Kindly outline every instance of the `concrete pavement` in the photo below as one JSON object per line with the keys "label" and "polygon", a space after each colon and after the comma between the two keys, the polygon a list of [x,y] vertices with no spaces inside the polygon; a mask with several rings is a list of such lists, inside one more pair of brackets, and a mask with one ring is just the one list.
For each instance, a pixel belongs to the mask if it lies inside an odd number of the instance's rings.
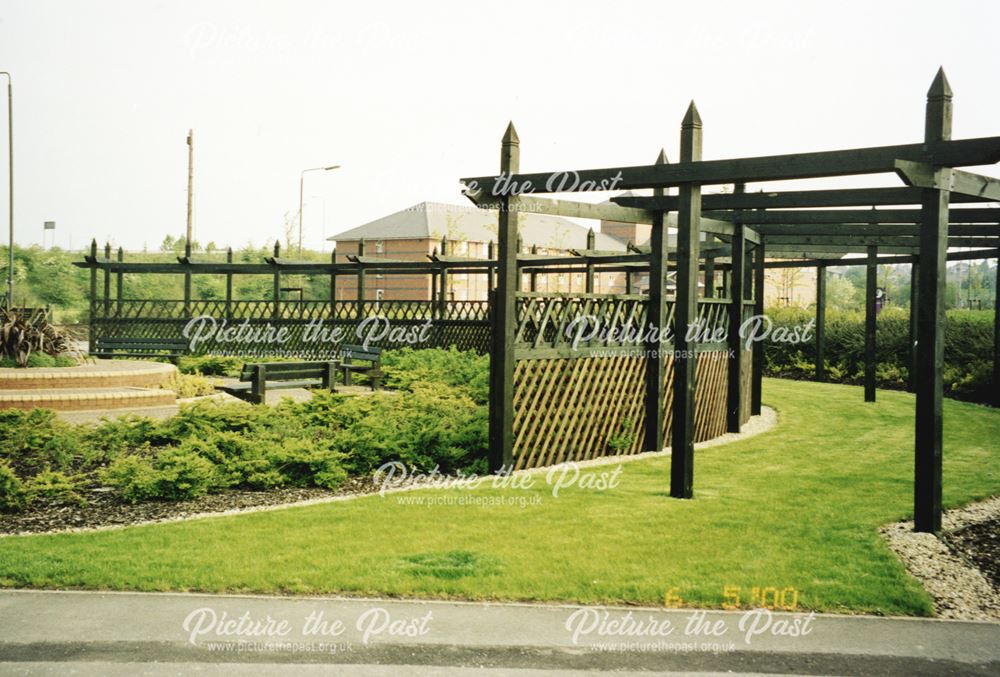
{"label": "concrete pavement", "polygon": [[27,591],[0,591],[0,675],[198,675],[332,674],[537,675],[580,674],[610,670],[625,674],[646,674],[650,672],[917,675],[1000,675],[1000,624],[750,611],[702,611],[677,609],[432,602],[362,599]]}

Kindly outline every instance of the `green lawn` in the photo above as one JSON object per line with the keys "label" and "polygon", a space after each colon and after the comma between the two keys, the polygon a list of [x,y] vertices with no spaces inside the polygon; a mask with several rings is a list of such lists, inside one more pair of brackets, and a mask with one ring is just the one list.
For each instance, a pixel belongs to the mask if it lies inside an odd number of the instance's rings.
{"label": "green lawn", "polygon": [[[722,606],[725,586],[739,587],[740,602],[747,606],[752,587],[795,588],[800,609],[922,615],[932,613],[929,598],[889,552],[875,532],[878,525],[908,516],[911,512],[913,399],[909,394],[880,391],[878,404],[864,405],[859,387],[767,380],[764,400],[780,412],[776,430],[742,442],[696,452],[694,501],[667,498],[669,458],[624,463],[619,487],[602,492],[575,488],[553,496],[542,475],[531,489],[426,490],[420,496],[525,497],[529,505],[406,505],[393,495],[295,509],[95,533],[0,538],[0,584],[7,586],[149,590],[182,590],[281,593],[339,593],[405,596],[660,604],[670,589],[688,605]],[[1000,411],[947,400],[945,407],[945,503],[951,506],[1000,492]]]}

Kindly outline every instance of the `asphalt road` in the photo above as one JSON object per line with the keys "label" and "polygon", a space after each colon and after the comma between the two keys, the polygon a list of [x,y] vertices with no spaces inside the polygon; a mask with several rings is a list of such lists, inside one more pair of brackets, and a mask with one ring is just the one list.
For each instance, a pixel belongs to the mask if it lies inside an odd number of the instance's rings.
{"label": "asphalt road", "polygon": [[0,592],[0,675],[362,675],[536,675],[587,674],[613,670],[622,675],[656,672],[769,674],[1000,675],[1000,624],[748,611],[711,611],[377,600],[163,594],[5,591]]}

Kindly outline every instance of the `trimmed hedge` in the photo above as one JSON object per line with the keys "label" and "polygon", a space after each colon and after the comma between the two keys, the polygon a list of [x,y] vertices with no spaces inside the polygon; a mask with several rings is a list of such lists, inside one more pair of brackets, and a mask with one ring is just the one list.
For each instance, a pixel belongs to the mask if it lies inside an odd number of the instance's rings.
{"label": "trimmed hedge", "polygon": [[[956,310],[947,312],[945,326],[945,343],[944,386],[947,397],[986,403],[990,395],[993,352],[993,311]],[[858,385],[863,383],[864,357],[864,314],[860,312],[845,312],[828,310],[826,325],[826,354],[827,380]],[[910,369],[909,316],[906,310],[888,307],[880,313],[877,320],[876,351],[876,379],[879,388],[906,389]],[[782,378],[813,379],[815,374],[815,340],[799,344],[765,342],[765,374]],[[813,311],[794,308],[782,308],[767,311],[775,328],[801,326],[815,317]]]}

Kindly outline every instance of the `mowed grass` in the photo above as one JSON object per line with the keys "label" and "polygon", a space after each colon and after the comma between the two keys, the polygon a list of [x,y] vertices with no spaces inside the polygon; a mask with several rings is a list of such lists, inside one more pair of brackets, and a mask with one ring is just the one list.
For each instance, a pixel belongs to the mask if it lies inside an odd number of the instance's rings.
{"label": "mowed grass", "polygon": [[[857,387],[772,380],[765,381],[765,401],[780,412],[776,430],[747,440],[696,452],[694,501],[668,498],[669,458],[624,463],[616,489],[563,489],[556,498],[541,474],[531,489],[430,490],[260,513],[92,533],[0,538],[0,585],[129,590],[348,594],[451,598],[662,604],[667,591],[691,606],[723,606],[725,587],[737,588],[742,606],[750,605],[751,588],[796,589],[799,608],[832,611],[925,615],[933,612],[928,597],[879,539],[877,526],[912,514],[913,396],[881,390],[878,403],[866,406]],[[945,405],[944,498],[949,507],[1000,492],[1000,411],[948,400]],[[465,505],[416,505],[402,503],[418,497],[452,497]],[[586,471],[608,472],[613,466]]]}

